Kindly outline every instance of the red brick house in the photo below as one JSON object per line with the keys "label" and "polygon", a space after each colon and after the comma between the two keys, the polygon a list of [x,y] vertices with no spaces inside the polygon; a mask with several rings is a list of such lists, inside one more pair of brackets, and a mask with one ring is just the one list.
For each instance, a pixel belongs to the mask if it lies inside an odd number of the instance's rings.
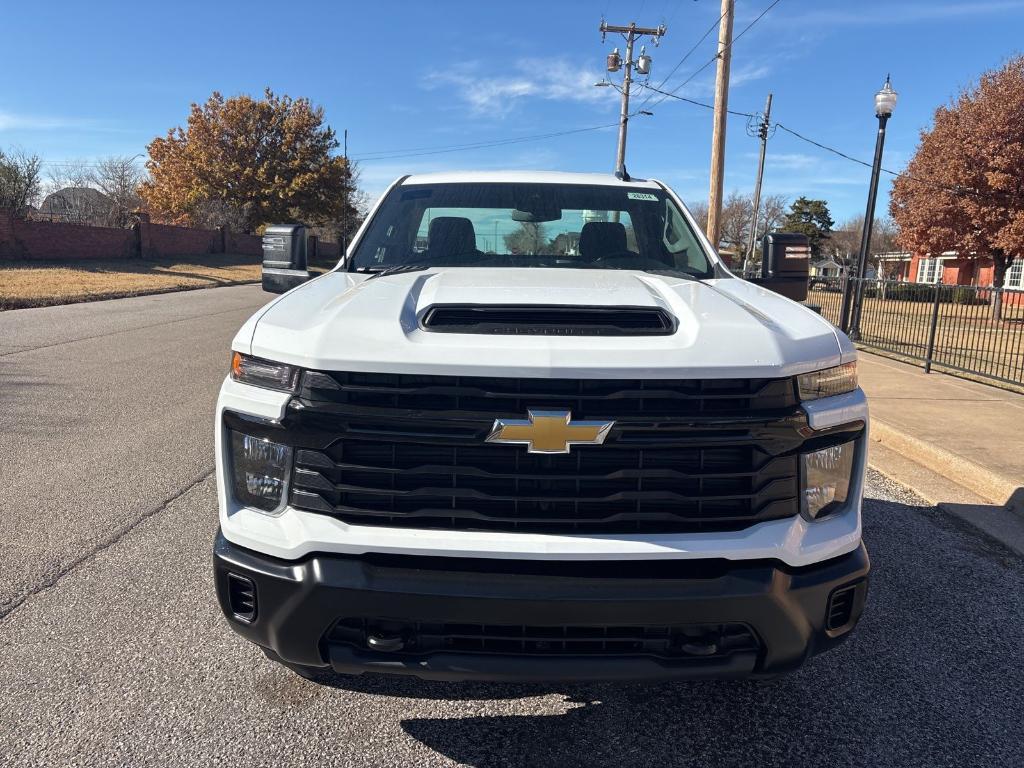
{"label": "red brick house", "polygon": [[[949,285],[962,285],[988,287],[993,284],[994,266],[992,258],[962,258],[954,251],[948,251],[936,256],[900,252],[881,254],[876,257],[881,267],[881,272],[887,279],[923,283],[941,283]],[[1017,259],[1008,268],[1003,287],[1012,291],[1024,291],[1024,260]]]}

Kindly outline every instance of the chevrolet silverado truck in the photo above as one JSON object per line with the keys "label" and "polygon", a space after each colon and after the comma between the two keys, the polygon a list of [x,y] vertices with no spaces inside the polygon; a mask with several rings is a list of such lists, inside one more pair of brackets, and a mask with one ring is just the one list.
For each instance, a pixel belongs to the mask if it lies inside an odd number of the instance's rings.
{"label": "chevrolet silverado truck", "polygon": [[729,271],[676,194],[661,182],[588,174],[508,172],[412,175],[397,180],[376,203],[336,268],[312,279],[304,268],[300,227],[271,227],[265,236],[264,286],[283,293],[254,314],[237,333],[216,409],[215,436],[220,529],[213,549],[217,599],[233,630],[308,679],[373,672],[442,680],[594,681],[777,676],[841,642],[856,625],[865,602],[870,564],[860,534],[869,410],[856,376],[856,350],[845,336],[809,308]]}

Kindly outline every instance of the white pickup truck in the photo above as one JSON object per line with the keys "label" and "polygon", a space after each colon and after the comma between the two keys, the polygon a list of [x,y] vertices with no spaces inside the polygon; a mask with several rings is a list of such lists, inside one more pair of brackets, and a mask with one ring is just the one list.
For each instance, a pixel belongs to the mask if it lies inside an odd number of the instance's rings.
{"label": "white pickup truck", "polygon": [[265,286],[285,293],[258,311],[238,332],[216,410],[216,460],[221,522],[213,559],[218,600],[232,627],[275,659],[307,677],[378,672],[445,680],[602,680],[775,676],[848,637],[863,610],[870,564],[860,535],[868,412],[856,375],[856,351],[848,339],[809,308],[729,272],[675,193],[659,182],[586,174],[509,172],[415,175],[398,179],[375,205],[337,268],[312,280],[302,269],[296,237],[266,236]]}

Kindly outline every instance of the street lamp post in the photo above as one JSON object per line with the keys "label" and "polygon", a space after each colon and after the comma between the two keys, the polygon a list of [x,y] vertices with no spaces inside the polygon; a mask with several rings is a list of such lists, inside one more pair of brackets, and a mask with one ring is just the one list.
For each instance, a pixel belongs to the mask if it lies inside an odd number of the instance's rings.
{"label": "street lamp post", "polygon": [[[863,302],[863,291],[871,238],[887,121],[892,114],[897,100],[897,94],[892,88],[888,75],[885,83],[875,96],[875,110],[879,123],[871,179],[857,266],[857,279],[853,287],[853,296],[852,317],[849,324],[849,337],[857,341],[860,337],[860,325]],[[850,294],[849,280],[846,295]],[[846,311],[843,315],[844,324],[846,319]]]}

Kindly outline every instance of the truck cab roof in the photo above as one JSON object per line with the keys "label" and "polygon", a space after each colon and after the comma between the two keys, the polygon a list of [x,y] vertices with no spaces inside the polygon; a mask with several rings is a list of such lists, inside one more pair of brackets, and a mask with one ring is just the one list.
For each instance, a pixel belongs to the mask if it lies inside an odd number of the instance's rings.
{"label": "truck cab roof", "polygon": [[661,188],[661,184],[655,180],[650,180],[633,178],[627,182],[609,173],[586,173],[551,171],[530,171],[492,170],[490,171],[450,171],[409,175],[400,181],[402,185],[459,183],[531,183],[589,185],[597,185],[651,189]]}

